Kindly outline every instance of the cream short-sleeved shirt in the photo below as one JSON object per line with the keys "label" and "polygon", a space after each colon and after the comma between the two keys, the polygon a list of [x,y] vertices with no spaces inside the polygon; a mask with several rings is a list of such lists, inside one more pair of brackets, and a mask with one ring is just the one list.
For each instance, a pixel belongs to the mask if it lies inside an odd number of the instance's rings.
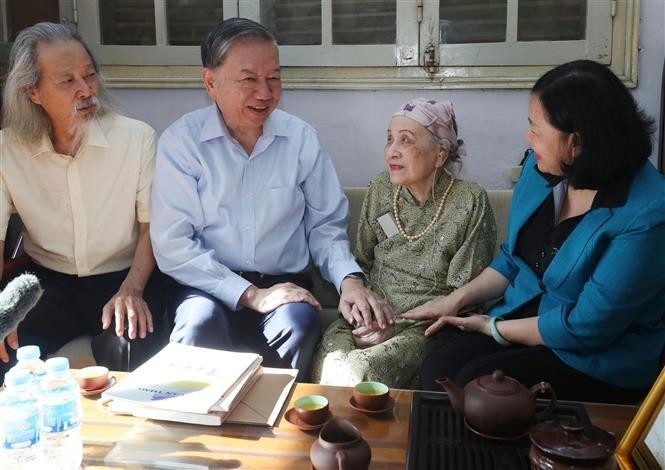
{"label": "cream short-sleeved shirt", "polygon": [[17,211],[23,222],[24,250],[35,262],[45,267],[62,273],[86,276],[128,269],[132,262],[138,238],[139,222],[149,222],[151,188],[155,164],[156,132],[145,123],[112,113],[92,121],[87,135],[76,156],[62,155],[54,150],[51,140],[45,134],[39,142],[28,144],[17,143],[6,131],[0,131],[0,237],[4,240],[10,214]]}

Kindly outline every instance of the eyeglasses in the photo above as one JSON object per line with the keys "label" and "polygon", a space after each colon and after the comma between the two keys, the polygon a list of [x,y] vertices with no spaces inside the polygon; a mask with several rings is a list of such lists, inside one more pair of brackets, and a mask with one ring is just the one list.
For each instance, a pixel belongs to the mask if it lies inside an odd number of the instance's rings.
{"label": "eyeglasses", "polygon": [[267,87],[272,90],[276,89],[281,87],[281,77],[275,76],[265,78],[253,77],[246,77],[239,79],[227,78],[223,78],[234,83],[239,87],[246,90],[256,90],[260,86],[263,81],[265,81]]}

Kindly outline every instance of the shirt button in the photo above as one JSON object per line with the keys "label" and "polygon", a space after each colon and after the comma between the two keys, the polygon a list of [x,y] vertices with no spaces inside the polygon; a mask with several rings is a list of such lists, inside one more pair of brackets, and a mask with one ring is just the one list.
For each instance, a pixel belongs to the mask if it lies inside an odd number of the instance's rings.
{"label": "shirt button", "polygon": [[245,262],[246,265],[250,265],[251,263],[252,262],[248,259],[246,259]]}
{"label": "shirt button", "polygon": [[545,251],[541,251],[540,256],[540,257],[544,259],[546,256],[546,255]]}
{"label": "shirt button", "polygon": [[244,199],[248,199],[252,196],[251,195],[250,193],[246,193],[244,197],[246,198]]}
{"label": "shirt button", "polygon": [[249,231],[251,228],[248,224],[245,228],[246,231]]}
{"label": "shirt button", "polygon": [[540,263],[538,262],[536,262],[535,265],[536,268],[540,268]]}

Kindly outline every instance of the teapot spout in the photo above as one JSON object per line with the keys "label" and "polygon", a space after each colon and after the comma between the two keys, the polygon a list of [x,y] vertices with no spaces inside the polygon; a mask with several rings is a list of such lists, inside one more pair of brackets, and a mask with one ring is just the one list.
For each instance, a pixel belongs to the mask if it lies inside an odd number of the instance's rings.
{"label": "teapot spout", "polygon": [[463,389],[459,388],[451,379],[447,378],[441,378],[436,380],[437,383],[442,386],[442,387],[448,395],[452,406],[455,411],[459,413],[464,413],[464,396]]}

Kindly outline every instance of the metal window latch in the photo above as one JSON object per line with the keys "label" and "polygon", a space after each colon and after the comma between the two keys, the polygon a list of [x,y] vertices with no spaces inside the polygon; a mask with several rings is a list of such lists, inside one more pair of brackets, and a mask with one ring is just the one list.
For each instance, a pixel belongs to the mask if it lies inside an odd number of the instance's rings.
{"label": "metal window latch", "polygon": [[437,72],[438,66],[438,61],[436,55],[436,49],[433,43],[430,42],[426,47],[424,51],[424,68],[428,73],[433,74]]}

